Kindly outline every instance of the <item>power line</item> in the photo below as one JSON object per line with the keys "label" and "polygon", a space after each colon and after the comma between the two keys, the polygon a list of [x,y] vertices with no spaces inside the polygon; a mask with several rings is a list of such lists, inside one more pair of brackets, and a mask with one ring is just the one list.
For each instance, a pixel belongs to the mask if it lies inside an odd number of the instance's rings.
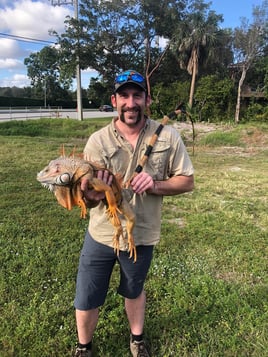
{"label": "power line", "polygon": [[11,38],[18,41],[27,42],[35,43],[48,44],[55,44],[55,42],[51,41],[44,40],[32,38],[20,36],[3,33],[0,33],[0,36],[7,38]]}

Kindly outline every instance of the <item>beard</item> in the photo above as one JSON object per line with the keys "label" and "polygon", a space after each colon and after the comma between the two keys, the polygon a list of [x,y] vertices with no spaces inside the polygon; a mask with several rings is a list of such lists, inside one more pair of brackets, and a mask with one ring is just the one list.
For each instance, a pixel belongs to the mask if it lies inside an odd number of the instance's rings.
{"label": "beard", "polygon": [[[124,108],[123,106],[122,111],[119,117],[120,121],[121,121],[126,124],[130,126],[136,126],[142,119],[141,108],[139,107],[130,108],[126,107]],[[132,120],[131,124],[127,118],[126,120],[125,114],[128,112],[135,112],[137,113],[136,120]]]}

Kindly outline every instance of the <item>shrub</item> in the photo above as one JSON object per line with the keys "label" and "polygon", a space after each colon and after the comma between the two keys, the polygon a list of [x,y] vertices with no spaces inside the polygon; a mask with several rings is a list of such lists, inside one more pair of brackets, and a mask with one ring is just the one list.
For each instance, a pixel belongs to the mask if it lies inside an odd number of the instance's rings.
{"label": "shrub", "polygon": [[245,114],[245,120],[262,121],[268,121],[268,109],[267,105],[265,106],[264,106],[259,103],[252,103],[248,108]]}
{"label": "shrub", "polygon": [[231,79],[220,79],[214,75],[210,75],[200,79],[198,82],[195,96],[195,100],[199,113],[199,120],[213,122],[230,118],[234,115],[235,96],[234,89],[234,85]]}

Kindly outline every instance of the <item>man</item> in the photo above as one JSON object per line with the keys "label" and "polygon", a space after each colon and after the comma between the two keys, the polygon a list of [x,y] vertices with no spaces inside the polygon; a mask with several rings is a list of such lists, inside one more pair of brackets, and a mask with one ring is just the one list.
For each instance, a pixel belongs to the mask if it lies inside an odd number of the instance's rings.
{"label": "man", "polygon": [[[89,226],[80,258],[77,282],[75,302],[78,337],[78,345],[75,356],[91,357],[92,338],[98,321],[99,307],[104,304],[109,284],[109,280],[115,263],[120,264],[120,281],[118,292],[125,298],[125,308],[130,328],[130,349],[133,357],[145,357],[149,355],[143,339],[143,332],[146,297],[144,289],[144,282],[151,263],[153,248],[158,242],[160,238],[161,204],[164,195],[176,195],[192,190],[194,186],[193,167],[179,133],[170,126],[165,126],[160,135],[143,170],[131,182],[132,195],[128,198],[136,216],[136,222],[134,230],[134,236],[137,249],[137,261],[129,260],[128,249],[122,238],[119,256],[113,250],[112,240],[114,228],[107,219],[105,203],[103,203],[104,193],[88,189],[86,180],[82,182],[81,186],[87,206],[91,208]],[[159,123],[148,118],[145,114],[146,107],[150,105],[151,97],[147,94],[146,81],[142,75],[132,70],[127,70],[116,77],[114,91],[111,97],[111,103],[117,109],[118,117],[114,118],[110,124],[91,135],[84,149],[85,158],[123,176],[125,183],[131,178]],[[107,171],[98,171],[98,177],[110,185],[111,177]]]}

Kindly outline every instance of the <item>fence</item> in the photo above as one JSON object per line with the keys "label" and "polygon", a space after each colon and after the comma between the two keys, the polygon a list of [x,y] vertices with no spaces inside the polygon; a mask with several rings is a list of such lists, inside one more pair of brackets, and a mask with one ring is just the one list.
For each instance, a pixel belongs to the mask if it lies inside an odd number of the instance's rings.
{"label": "fence", "polygon": [[62,115],[62,111],[63,111],[62,107],[0,107],[0,120],[2,121],[15,119],[13,120],[20,119],[36,119],[44,117],[49,117],[47,118],[56,117],[61,117]]}

